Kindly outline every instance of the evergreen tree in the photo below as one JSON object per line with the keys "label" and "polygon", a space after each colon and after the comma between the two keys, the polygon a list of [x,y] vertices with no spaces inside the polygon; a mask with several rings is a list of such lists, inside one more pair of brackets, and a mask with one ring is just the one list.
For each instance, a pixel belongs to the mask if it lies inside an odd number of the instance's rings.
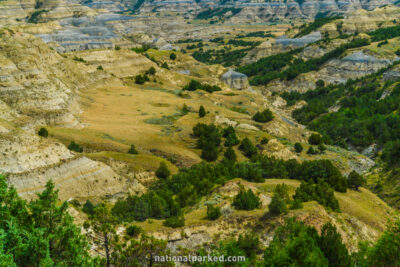
{"label": "evergreen tree", "polygon": [[274,194],[268,207],[271,214],[278,215],[282,214],[287,212],[287,207],[285,201],[278,195]]}
{"label": "evergreen tree", "polygon": [[182,115],[185,115],[189,113],[189,109],[187,105],[186,106],[185,102],[182,108]]}
{"label": "evergreen tree", "polygon": [[199,113],[198,111],[199,117],[203,117],[206,116],[206,112],[204,106],[201,105],[199,109]]}
{"label": "evergreen tree", "polygon": [[180,216],[175,216],[167,218],[163,223],[164,226],[167,226],[173,228],[183,227],[185,224],[184,216],[182,215]]}
{"label": "evergreen tree", "polygon": [[156,176],[161,179],[166,179],[170,176],[170,172],[165,162],[163,160],[160,164],[159,168],[156,171]]}
{"label": "evergreen tree", "polygon": [[171,60],[175,60],[177,56],[176,55],[175,53],[171,53],[169,57]]}
{"label": "evergreen tree", "polygon": [[68,202],[63,202],[60,206],[58,196],[58,191],[54,191],[54,184],[50,181],[46,184],[46,188],[43,192],[38,194],[37,199],[28,203],[20,198],[14,188],[8,188],[7,183],[4,177],[0,175],[0,266],[95,266],[98,261],[89,256],[89,247],[85,237],[81,233],[80,229],[73,224],[73,219],[67,212]]}
{"label": "evergreen tree", "polygon": [[71,141],[70,145],[68,147],[69,150],[81,153],[83,152],[83,148],[78,144],[74,142],[76,141]]}
{"label": "evergreen tree", "polygon": [[154,67],[150,67],[146,72],[147,75],[155,75],[156,73],[156,69]]}
{"label": "evergreen tree", "polygon": [[254,121],[264,123],[271,121],[274,117],[272,113],[269,109],[265,109],[265,110],[261,112],[257,112],[252,118]]}
{"label": "evergreen tree", "polygon": [[135,147],[136,146],[132,144],[128,152],[130,154],[138,154],[138,152]]}
{"label": "evergreen tree", "polygon": [[294,146],[296,153],[301,153],[303,150],[303,146],[299,143],[297,141],[297,144],[296,142]]}
{"label": "evergreen tree", "polygon": [[211,142],[209,142],[204,145],[201,155],[201,158],[207,161],[213,161],[217,160],[219,153],[219,149]]}
{"label": "evergreen tree", "polygon": [[304,223],[291,218],[285,220],[285,224],[277,229],[273,239],[264,253],[264,266],[278,267],[283,266],[328,266],[328,260],[327,260],[319,247],[317,242],[318,234],[315,229],[304,225]]}
{"label": "evergreen tree", "polygon": [[314,145],[318,145],[322,143],[322,139],[321,135],[313,133],[309,138],[308,140],[309,144]]}
{"label": "evergreen tree", "polygon": [[40,131],[39,129],[38,134],[39,136],[47,138],[48,136],[48,132],[46,128],[40,128]]}
{"label": "evergreen tree", "polygon": [[93,215],[90,216],[90,224],[91,228],[94,232],[94,233],[100,237],[95,239],[95,243],[100,246],[104,248],[106,259],[106,266],[109,267],[111,266],[111,256],[114,251],[115,247],[117,246],[116,242],[118,241],[118,236],[114,228],[116,221],[114,217],[111,213],[107,206],[100,204],[95,207]]}
{"label": "evergreen tree", "polygon": [[90,200],[87,200],[84,205],[82,209],[82,211],[89,215],[93,215],[95,206]]}
{"label": "evergreen tree", "polygon": [[[115,247],[115,251],[112,255],[112,265],[115,266],[159,266],[157,262],[154,262],[156,256],[164,257],[171,254],[167,247],[167,241],[157,239],[153,237],[142,234],[139,239],[131,239],[125,242],[121,242]],[[160,266],[171,267],[175,265],[173,262],[163,262]]]}
{"label": "evergreen tree", "polygon": [[351,266],[351,259],[347,249],[345,245],[343,244],[341,236],[337,231],[336,227],[330,223],[326,223],[322,228],[320,237],[318,239],[318,244],[322,252],[323,252],[329,263],[329,266],[334,267],[344,267]]}
{"label": "evergreen tree", "polygon": [[282,214],[287,212],[287,205],[289,204],[290,200],[288,192],[288,186],[282,183],[283,184],[280,184],[275,187],[273,196],[270,203],[268,207],[271,214],[278,215]]}
{"label": "evergreen tree", "polygon": [[226,127],[223,132],[223,137],[227,138],[226,139],[224,146],[228,147],[234,146],[240,143],[239,139],[237,137],[235,129],[231,126]]}
{"label": "evergreen tree", "polygon": [[348,187],[353,189],[358,190],[359,187],[364,185],[366,182],[366,181],[363,176],[362,176],[355,171],[354,170],[349,174],[348,179]]}
{"label": "evergreen tree", "polygon": [[386,230],[373,247],[369,248],[367,252],[367,260],[368,266],[381,267],[386,267],[399,266],[400,262],[400,253],[398,253],[400,250],[400,222],[398,219],[395,223],[391,223]]}
{"label": "evergreen tree", "polygon": [[219,207],[215,207],[212,205],[207,205],[207,219],[210,220],[214,220],[218,219],[221,215],[221,212]]}
{"label": "evergreen tree", "polygon": [[326,148],[323,143],[321,143],[318,145],[318,149],[322,154],[326,149]]}
{"label": "evergreen tree", "polygon": [[240,190],[238,194],[234,197],[233,204],[234,205],[236,209],[243,210],[252,210],[260,207],[261,205],[260,198],[254,194],[252,190],[250,189],[246,190],[241,186],[240,185]]}
{"label": "evergreen tree", "polygon": [[307,154],[312,155],[318,154],[317,153],[313,147],[311,145],[307,151]]}
{"label": "evergreen tree", "polygon": [[243,153],[246,157],[251,158],[252,156],[256,156],[258,151],[257,150],[257,149],[250,140],[250,139],[246,137],[246,138],[243,139],[239,147],[239,148]]}
{"label": "evergreen tree", "polygon": [[225,152],[224,154],[224,158],[226,158],[228,160],[233,162],[237,160],[237,157],[235,151],[231,148],[233,147],[228,147]]}

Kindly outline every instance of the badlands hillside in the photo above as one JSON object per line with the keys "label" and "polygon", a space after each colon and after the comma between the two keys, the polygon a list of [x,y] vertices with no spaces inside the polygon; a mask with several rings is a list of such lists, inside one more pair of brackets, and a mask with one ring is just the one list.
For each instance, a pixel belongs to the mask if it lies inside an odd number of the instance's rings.
{"label": "badlands hillside", "polygon": [[[399,205],[400,91],[400,9],[388,1],[337,2],[149,1],[86,1],[72,0],[26,1],[0,0],[0,215],[0,266],[225,266],[398,266],[399,260],[398,209]],[[233,264],[154,262],[154,256],[184,256],[189,255],[244,256],[246,261]]]}

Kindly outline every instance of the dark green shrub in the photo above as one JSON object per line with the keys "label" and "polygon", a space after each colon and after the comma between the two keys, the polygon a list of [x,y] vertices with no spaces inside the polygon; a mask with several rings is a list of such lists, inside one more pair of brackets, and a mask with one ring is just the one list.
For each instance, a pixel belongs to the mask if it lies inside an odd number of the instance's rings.
{"label": "dark green shrub", "polygon": [[145,74],[150,75],[155,75],[156,73],[156,69],[154,67],[150,67],[145,73]]}
{"label": "dark green shrub", "polygon": [[232,147],[228,147],[224,154],[224,158],[226,158],[228,160],[233,162],[237,160],[237,156],[235,152]]}
{"label": "dark green shrub", "polygon": [[137,237],[141,232],[142,234],[142,228],[138,226],[134,225],[132,225],[126,228],[126,234],[131,237]]}
{"label": "dark green shrub", "polygon": [[317,152],[311,145],[307,151],[307,154],[312,155],[318,154],[317,153]]}
{"label": "dark green shrub", "polygon": [[218,219],[221,215],[221,212],[219,207],[215,207],[212,205],[208,205],[207,208],[207,219],[210,220],[214,220]]}
{"label": "dark green shrub", "polygon": [[175,53],[171,53],[169,57],[171,60],[175,60],[177,57]]}
{"label": "dark green shrub", "polygon": [[320,88],[325,86],[325,82],[322,80],[317,80],[316,83],[316,87]]}
{"label": "dark green shrub", "polygon": [[234,197],[233,204],[236,209],[241,210],[252,210],[260,207],[261,205],[260,198],[254,194],[252,190],[250,189],[246,190],[241,186],[239,193]]}
{"label": "dark green shrub", "polygon": [[161,65],[161,67],[169,70],[169,67],[167,62],[163,62]]}
{"label": "dark green shrub", "polygon": [[47,138],[48,136],[48,132],[46,128],[40,128],[40,131],[39,129],[38,134],[39,136]]}
{"label": "dark green shrub", "polygon": [[198,111],[199,117],[203,117],[207,114],[206,113],[204,106],[201,105],[199,109],[199,113]]}
{"label": "dark green shrub", "polygon": [[135,147],[136,146],[132,144],[129,150],[128,149],[128,154],[138,154],[138,152]]}
{"label": "dark green shrub", "polygon": [[257,122],[264,123],[271,121],[274,117],[272,113],[269,109],[265,109],[265,110],[261,112],[257,112],[252,118],[253,120]]}
{"label": "dark green shrub", "polygon": [[81,153],[83,152],[83,148],[78,144],[73,141],[71,141],[70,145],[68,147],[69,150]]}
{"label": "dark green shrub", "polygon": [[87,200],[84,205],[82,209],[82,211],[89,215],[93,215],[95,206],[90,200]]}
{"label": "dark green shrub", "polygon": [[349,174],[348,179],[348,187],[353,189],[358,190],[359,187],[364,185],[366,182],[365,178],[359,174],[355,171],[354,170]]}
{"label": "dark green shrub", "polygon": [[183,227],[185,224],[184,217],[182,216],[176,216],[168,218],[163,222],[163,225],[169,227],[174,228]]}
{"label": "dark green shrub", "polygon": [[135,82],[136,84],[140,84],[140,85],[145,83],[146,82],[145,78],[141,75],[136,75],[135,78]]}
{"label": "dark green shrub", "polygon": [[257,149],[250,140],[247,137],[243,139],[239,147],[239,148],[246,157],[250,158],[257,155]]}
{"label": "dark green shrub", "polygon": [[299,143],[297,141],[297,144],[296,142],[294,146],[296,153],[301,153],[303,150],[303,146]]}
{"label": "dark green shrub", "polygon": [[156,176],[161,179],[166,179],[170,176],[170,172],[165,162],[161,162],[159,167],[156,171]]}
{"label": "dark green shrub", "polygon": [[309,138],[308,140],[309,144],[314,145],[318,145],[322,143],[322,136],[318,134],[313,133]]}

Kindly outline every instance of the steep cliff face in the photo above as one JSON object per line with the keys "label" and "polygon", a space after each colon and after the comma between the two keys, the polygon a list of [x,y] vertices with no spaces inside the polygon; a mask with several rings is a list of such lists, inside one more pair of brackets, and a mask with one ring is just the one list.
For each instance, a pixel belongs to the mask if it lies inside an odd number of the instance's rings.
{"label": "steep cliff face", "polygon": [[127,186],[127,180],[123,178],[106,165],[83,157],[79,159],[62,144],[50,137],[46,138],[39,137],[36,132],[38,126],[55,125],[77,128],[82,127],[75,115],[80,113],[80,109],[76,100],[78,92],[85,87],[97,81],[96,73],[92,74],[86,73],[84,65],[62,57],[54,51],[50,49],[39,39],[27,34],[18,33],[14,34],[4,30],[0,37],[0,145],[0,172],[6,174],[10,183],[26,198],[34,197],[36,191],[41,191],[48,179],[52,179],[60,190],[60,197],[65,200],[72,196],[86,198],[114,195],[128,190],[136,185]]}

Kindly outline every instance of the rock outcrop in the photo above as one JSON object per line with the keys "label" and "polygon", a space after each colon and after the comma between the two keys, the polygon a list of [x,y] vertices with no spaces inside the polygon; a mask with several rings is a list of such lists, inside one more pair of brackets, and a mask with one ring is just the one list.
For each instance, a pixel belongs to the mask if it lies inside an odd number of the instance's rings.
{"label": "rock outcrop", "polygon": [[242,90],[247,89],[249,88],[249,84],[248,79],[246,75],[232,70],[229,70],[221,76],[221,80],[227,84],[230,87],[234,89]]}

